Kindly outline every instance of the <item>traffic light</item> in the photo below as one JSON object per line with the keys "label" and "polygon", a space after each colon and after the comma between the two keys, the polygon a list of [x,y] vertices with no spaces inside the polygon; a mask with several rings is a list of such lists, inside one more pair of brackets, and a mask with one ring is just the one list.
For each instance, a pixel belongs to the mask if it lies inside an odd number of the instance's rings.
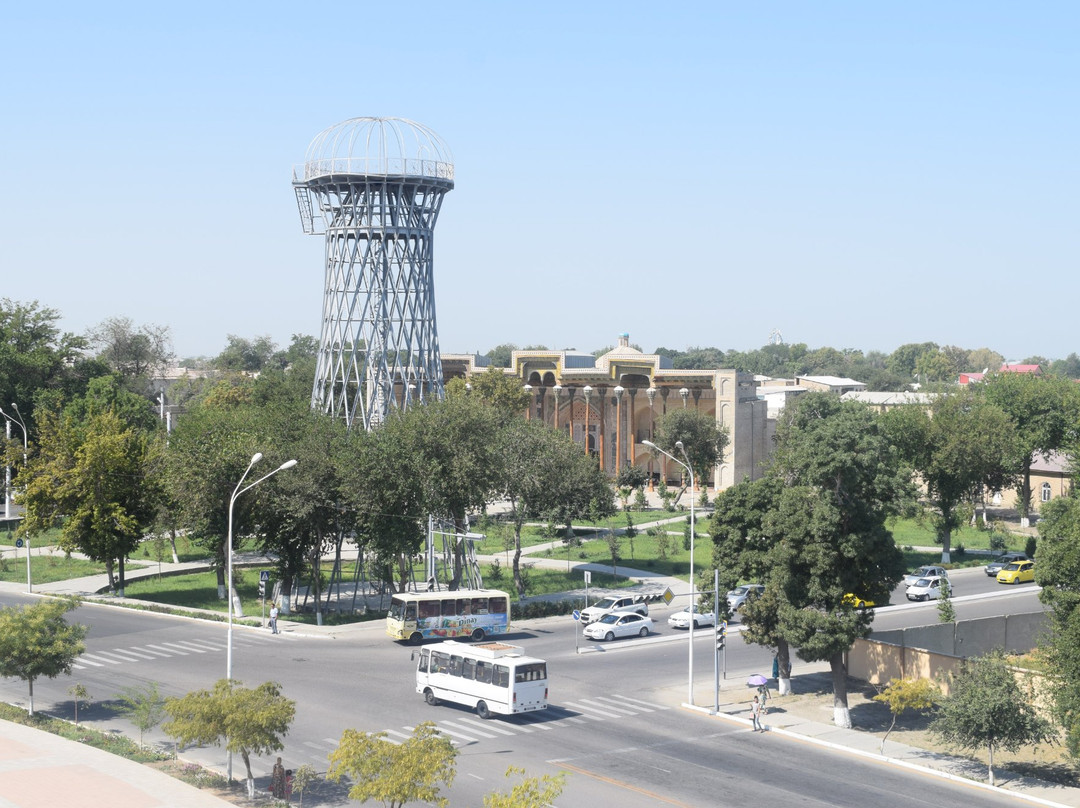
{"label": "traffic light", "polygon": [[727,625],[727,621],[723,621],[720,626],[716,630],[716,647],[718,651],[723,650],[725,646]]}

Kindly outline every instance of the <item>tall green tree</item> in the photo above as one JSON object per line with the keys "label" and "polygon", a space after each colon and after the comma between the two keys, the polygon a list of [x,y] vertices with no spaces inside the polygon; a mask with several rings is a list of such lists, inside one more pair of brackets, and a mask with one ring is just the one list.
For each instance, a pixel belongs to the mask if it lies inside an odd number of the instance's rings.
{"label": "tall green tree", "polygon": [[0,607],[0,676],[23,679],[29,685],[29,716],[34,714],[34,681],[40,677],[55,678],[62,674],[69,674],[77,658],[85,649],[86,625],[67,622],[65,615],[79,606],[75,600],[48,600],[29,605],[6,607]]}
{"label": "tall green tree", "polygon": [[446,736],[440,734],[433,722],[423,722],[416,726],[411,737],[400,743],[393,743],[386,739],[386,733],[366,733],[351,729],[344,730],[337,749],[330,753],[327,780],[338,781],[347,777],[352,781],[348,794],[349,798],[363,802],[376,800],[391,808],[398,808],[412,802],[422,802],[446,807],[450,801],[441,794],[441,788],[451,786],[455,777],[457,750]]}
{"label": "tall green tree", "polygon": [[587,456],[563,432],[555,432],[536,420],[512,419],[502,426],[495,440],[499,462],[497,468],[500,475],[496,491],[509,502],[511,519],[514,529],[513,579],[520,597],[525,596],[525,586],[520,572],[521,532],[527,520],[549,517],[568,527],[573,519],[589,513],[591,508],[599,514],[608,514],[614,511],[613,492],[594,458]]}
{"label": "tall green tree", "polygon": [[[848,728],[851,724],[847,701],[847,674],[843,656],[856,639],[868,636],[873,614],[854,609],[848,594],[883,603],[903,575],[903,558],[885,524],[901,503],[912,496],[910,481],[877,416],[863,405],[823,393],[807,393],[786,408],[777,429],[776,450],[768,474],[776,477],[780,492],[761,521],[768,549],[765,555],[766,574],[764,582],[776,609],[764,627],[768,634],[784,638],[805,661],[829,661],[832,673],[834,696],[834,723]],[[745,623],[761,617],[761,611],[749,610],[743,614]]]}
{"label": "tall green tree", "polygon": [[1052,725],[1037,713],[1029,694],[1023,692],[1001,650],[983,656],[965,660],[952,683],[950,694],[942,700],[929,730],[948,744],[961,749],[986,750],[988,758],[988,782],[994,786],[994,755],[999,750],[1014,752],[1022,746],[1034,745],[1052,738]]}
{"label": "tall green tree", "polygon": [[[148,408],[145,399],[116,388],[114,379],[96,379],[86,396],[59,410],[54,407],[39,409],[39,453],[30,461],[24,476],[24,519],[19,532],[31,536],[60,523],[62,548],[79,552],[106,565],[111,584],[123,595],[125,561],[135,550],[156,517],[160,445],[151,433],[130,423],[156,425],[155,419],[144,417]],[[114,566],[119,570],[114,581]]]}
{"label": "tall green tree", "polygon": [[1017,443],[1017,471],[1019,478],[1017,490],[1017,504],[1023,526],[1028,524],[1031,501],[1031,468],[1036,456],[1046,457],[1053,451],[1060,449],[1069,439],[1074,437],[1077,425],[1080,395],[1071,381],[1058,377],[1006,372],[989,375],[978,388],[979,393],[1006,413],[1014,425]]}
{"label": "tall green tree", "polygon": [[[178,422],[169,439],[166,454],[166,484],[178,508],[177,518],[180,525],[213,559],[217,574],[219,598],[226,598],[226,545],[230,499],[254,454],[260,451],[267,455],[263,462],[268,469],[287,459],[270,446],[258,410],[250,405],[250,392],[230,386],[220,386],[209,397],[192,406]],[[237,498],[233,510],[233,543],[254,530],[257,499],[266,493],[262,485]]]}
{"label": "tall green tree", "polygon": [[350,433],[342,420],[306,409],[298,412],[282,409],[266,413],[265,427],[274,436],[272,444],[281,456],[297,460],[297,464],[285,474],[277,475],[260,485],[262,495],[256,500],[254,516],[261,530],[257,539],[261,551],[275,559],[278,576],[282,583],[282,613],[289,614],[291,607],[292,585],[310,563],[314,568],[314,578],[320,581],[319,568],[323,554],[333,551],[337,554],[338,572],[343,538],[355,530],[356,518],[345,489],[351,477],[348,470],[355,456],[354,445],[360,433]]}
{"label": "tall green tree", "polygon": [[1015,462],[1015,437],[1013,425],[1005,412],[969,389],[962,389],[956,392],[935,396],[929,409],[913,404],[894,408],[883,415],[883,422],[890,438],[913,468],[925,486],[927,498],[936,511],[934,522],[938,542],[942,545],[942,563],[950,563],[951,534],[961,526],[961,506],[970,502],[985,481],[1004,479]]}
{"label": "tall green tree", "polygon": [[[729,439],[727,428],[717,424],[715,418],[693,409],[672,409],[658,419],[655,426],[654,443],[673,456],[687,462],[694,472],[695,483],[703,487],[707,485],[713,469],[723,458]],[[685,451],[685,458],[677,446],[678,441],[682,443]]]}
{"label": "tall green tree", "polygon": [[161,374],[174,359],[169,326],[148,325],[136,326],[128,317],[110,317],[87,332],[87,341],[98,353],[98,358],[105,362],[111,370],[130,382],[141,382],[143,389],[150,379]]}
{"label": "tall green tree", "polygon": [[221,679],[209,690],[194,691],[179,698],[167,699],[164,708],[170,719],[162,729],[182,745],[224,745],[228,751],[240,754],[245,764],[249,799],[254,797],[254,778],[250,763],[251,755],[271,754],[284,748],[283,738],[288,732],[295,715],[295,702],[282,695],[280,684],[266,682],[254,688],[245,688],[240,681]]}
{"label": "tall green tree", "polygon": [[1075,484],[1069,496],[1055,499],[1045,505],[1039,523],[1038,560],[1035,571],[1036,581],[1041,587],[1039,598],[1047,608],[1052,629],[1041,646],[1046,654],[1053,691],[1055,715],[1065,734],[1065,742],[1070,755],[1080,761],[1080,495]]}
{"label": "tall green tree", "polygon": [[[0,297],[0,406],[6,410],[15,402],[31,433],[35,433],[34,398],[42,390],[59,390],[71,394],[81,393],[87,377],[81,377],[81,355],[87,344],[85,339],[59,330],[60,313],[54,309],[40,306],[39,302],[23,303]],[[99,364],[89,375],[97,375],[108,371]]]}

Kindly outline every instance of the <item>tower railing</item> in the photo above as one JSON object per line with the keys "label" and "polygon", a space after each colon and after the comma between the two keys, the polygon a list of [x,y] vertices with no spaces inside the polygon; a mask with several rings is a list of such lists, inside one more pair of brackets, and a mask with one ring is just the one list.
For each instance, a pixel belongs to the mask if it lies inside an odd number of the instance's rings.
{"label": "tower railing", "polygon": [[453,181],[454,177],[454,164],[441,161],[422,159],[377,157],[353,157],[349,158],[331,158],[312,160],[293,167],[293,182],[303,182],[323,176],[376,175],[407,176],[427,177]]}

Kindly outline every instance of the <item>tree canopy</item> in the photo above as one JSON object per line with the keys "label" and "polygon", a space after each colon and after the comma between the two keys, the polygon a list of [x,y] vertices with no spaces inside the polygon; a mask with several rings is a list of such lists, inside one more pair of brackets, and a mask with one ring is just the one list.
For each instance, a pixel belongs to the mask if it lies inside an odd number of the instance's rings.
{"label": "tree canopy", "polygon": [[45,600],[31,605],[0,607],[0,675],[21,679],[27,682],[29,690],[29,714],[34,715],[33,687],[35,680],[43,676],[49,678],[70,673],[75,661],[85,650],[84,640],[87,632],[86,625],[67,622],[65,615],[79,606],[75,600]]}

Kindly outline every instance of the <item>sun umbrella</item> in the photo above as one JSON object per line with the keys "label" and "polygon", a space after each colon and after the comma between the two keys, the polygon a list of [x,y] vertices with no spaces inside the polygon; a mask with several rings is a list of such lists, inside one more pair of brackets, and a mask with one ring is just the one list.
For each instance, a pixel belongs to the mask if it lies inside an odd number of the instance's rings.
{"label": "sun umbrella", "polygon": [[758,687],[764,685],[768,682],[768,678],[760,674],[756,674],[749,677],[747,681],[747,687]]}

